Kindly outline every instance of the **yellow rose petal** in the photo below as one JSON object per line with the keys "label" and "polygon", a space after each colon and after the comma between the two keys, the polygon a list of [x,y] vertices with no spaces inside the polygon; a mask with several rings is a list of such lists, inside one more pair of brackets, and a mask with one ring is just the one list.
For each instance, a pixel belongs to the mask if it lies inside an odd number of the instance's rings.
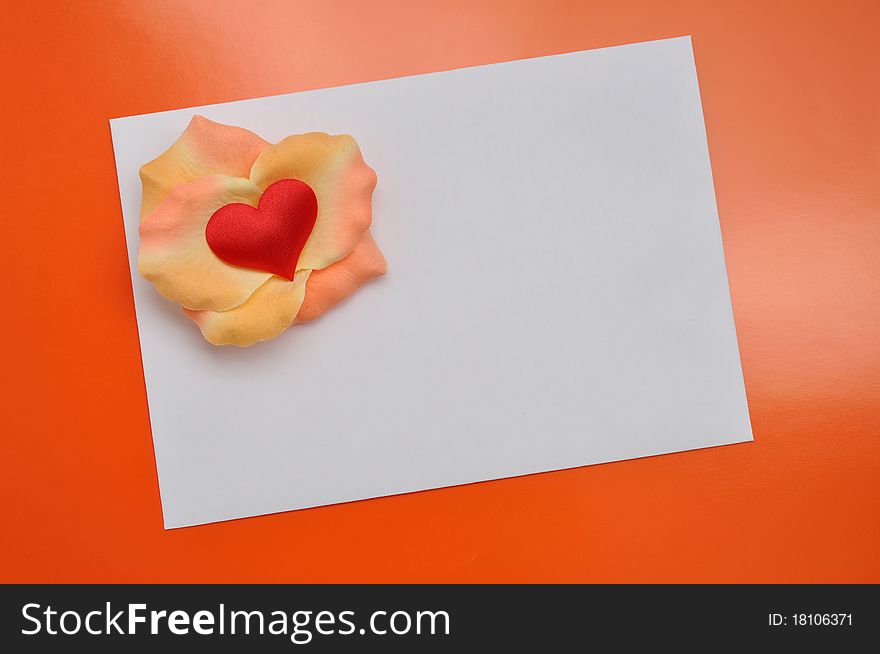
{"label": "yellow rose petal", "polygon": [[187,128],[173,145],[160,156],[141,167],[140,172],[143,188],[141,218],[154,209],[176,184],[190,182],[202,176],[219,174],[228,176],[247,178],[251,167],[261,150],[268,146],[267,142],[252,132],[238,127],[223,125],[198,115],[193,117]]}
{"label": "yellow rose petal", "polygon": [[298,269],[322,269],[345,257],[354,249],[364,231],[370,227],[372,217],[371,200],[376,181],[376,174],[364,161],[356,141],[349,135],[332,136],[324,133],[308,133],[289,137],[261,151],[250,172],[250,179],[261,191],[280,179],[298,179],[308,184],[317,195],[318,211],[315,227],[300,256],[298,263]]}
{"label": "yellow rose petal", "polygon": [[157,207],[143,218],[140,229],[139,273],[153,283],[160,294],[188,309],[222,311],[238,306],[271,277],[271,273],[232,266],[219,259],[210,249],[205,238],[205,225],[216,210],[229,203],[246,203],[256,207],[261,191],[245,179],[215,175],[201,178],[192,182],[175,186]]}
{"label": "yellow rose petal", "polygon": [[196,311],[186,310],[187,315],[197,323],[205,339],[215,345],[225,345],[248,346],[260,341],[268,340],[277,336],[291,325],[303,301],[307,281],[310,271],[304,270],[296,273],[292,282],[277,276],[273,276],[255,291],[248,300],[236,308],[226,311]]}

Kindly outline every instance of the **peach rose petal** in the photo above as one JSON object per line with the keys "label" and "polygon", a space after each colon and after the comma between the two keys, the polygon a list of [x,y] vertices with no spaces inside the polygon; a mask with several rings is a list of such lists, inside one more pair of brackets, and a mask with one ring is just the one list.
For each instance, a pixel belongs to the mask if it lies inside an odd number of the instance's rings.
{"label": "peach rose petal", "polygon": [[191,120],[187,128],[173,145],[159,157],[142,166],[140,172],[143,188],[141,218],[154,209],[176,184],[190,182],[202,176],[219,174],[235,177],[247,178],[251,167],[260,152],[270,144],[252,132],[242,128],[224,125],[196,115]]}
{"label": "peach rose petal", "polygon": [[249,346],[257,342],[271,339],[277,336],[291,325],[302,304],[310,271],[304,270],[296,273],[292,282],[274,275],[257,289],[249,299],[239,306],[227,311],[199,311],[185,310],[186,314],[197,323],[205,339],[215,345]]}
{"label": "peach rose petal", "polygon": [[155,209],[144,217],[140,226],[139,272],[146,279],[152,282],[161,295],[189,309],[224,311],[240,305],[272,276],[268,272],[237,267],[223,262],[210,250],[205,237],[205,227],[215,210],[229,203],[245,203],[256,207],[261,191],[246,179],[213,175],[189,183],[176,185]]}
{"label": "peach rose petal", "polygon": [[352,294],[369,281],[384,274],[387,269],[386,261],[368,229],[362,236],[356,247],[350,254],[339,261],[323,269],[313,271],[307,281],[305,299],[296,317],[295,323],[307,322],[315,319]]}
{"label": "peach rose petal", "polygon": [[318,213],[314,229],[299,258],[297,269],[322,269],[347,256],[354,248],[372,221],[371,197],[376,184],[376,174],[364,161],[356,141],[350,135],[331,135],[313,132],[289,137],[262,150],[256,159],[250,172],[250,179],[261,191],[280,179],[298,179],[308,184],[316,194],[318,201]]}

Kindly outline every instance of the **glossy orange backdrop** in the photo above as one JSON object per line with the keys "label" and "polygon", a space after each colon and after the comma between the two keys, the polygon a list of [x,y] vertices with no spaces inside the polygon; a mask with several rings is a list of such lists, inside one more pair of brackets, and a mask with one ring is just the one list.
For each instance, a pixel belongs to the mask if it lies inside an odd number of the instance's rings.
{"label": "glossy orange backdrop", "polygon": [[[8,3],[2,26],[2,241],[2,420],[0,581],[158,581],[586,581],[596,582],[667,581],[880,581],[880,72],[880,2],[556,1],[324,2],[76,2]],[[120,116],[673,36],[693,34],[755,443],[625,462],[172,531],[163,530],[108,120]]]}

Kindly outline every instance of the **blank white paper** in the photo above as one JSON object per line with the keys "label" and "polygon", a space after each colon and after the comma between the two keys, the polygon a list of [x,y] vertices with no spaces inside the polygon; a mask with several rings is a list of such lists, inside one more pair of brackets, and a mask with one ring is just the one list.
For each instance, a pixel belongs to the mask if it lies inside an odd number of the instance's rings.
{"label": "blank white paper", "polygon": [[[111,120],[165,525],[169,528],[752,440],[691,41],[685,37]],[[140,190],[138,168],[170,146],[195,113],[253,130],[273,143],[294,132],[352,133],[379,179],[374,199],[373,233],[389,264],[388,276],[368,285],[313,324],[295,326],[273,341],[246,348],[216,348],[203,341],[198,328],[136,273]]]}

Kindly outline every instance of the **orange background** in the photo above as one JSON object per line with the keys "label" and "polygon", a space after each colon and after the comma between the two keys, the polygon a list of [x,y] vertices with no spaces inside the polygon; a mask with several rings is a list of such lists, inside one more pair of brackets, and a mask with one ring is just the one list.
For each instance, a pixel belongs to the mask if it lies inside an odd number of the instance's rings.
{"label": "orange background", "polygon": [[[33,582],[238,581],[650,581],[880,581],[880,88],[877,2],[651,2],[534,2],[66,2],[6,3],[2,28],[2,229],[2,419],[0,580]],[[645,459],[172,531],[163,530],[108,119],[120,116],[673,36],[693,34],[755,443]]]}

